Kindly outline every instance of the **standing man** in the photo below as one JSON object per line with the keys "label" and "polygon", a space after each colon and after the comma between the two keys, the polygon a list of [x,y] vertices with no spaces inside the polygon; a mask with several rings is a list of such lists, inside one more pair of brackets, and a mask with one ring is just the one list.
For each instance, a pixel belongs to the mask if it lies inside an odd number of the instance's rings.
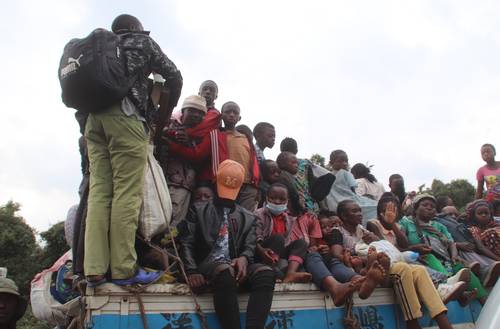
{"label": "standing man", "polygon": [[216,178],[217,195],[214,200],[196,204],[191,209],[186,221],[180,224],[181,255],[188,277],[188,283],[195,290],[199,290],[208,285],[213,287],[213,295],[215,311],[220,324],[223,329],[240,329],[239,309],[237,295],[238,286],[249,285],[250,293],[247,309],[245,329],[263,329],[270,310],[273,296],[275,277],[274,271],[268,266],[254,262],[254,256],[256,244],[256,222],[253,214],[234,202],[237,197],[244,180],[245,173],[242,165],[233,160],[225,160],[219,165]]}
{"label": "standing man", "polygon": [[136,76],[135,82],[127,95],[122,101],[99,113],[90,113],[87,121],[85,133],[90,163],[90,183],[85,241],[84,271],[90,286],[94,286],[106,281],[105,276],[109,269],[113,283],[120,285],[147,284],[157,280],[161,273],[147,271],[138,268],[136,263],[137,257],[134,245],[140,209],[149,138],[147,126],[152,124],[157,115],[156,110],[150,104],[147,78],[153,72],[162,76],[165,80],[165,88],[170,91],[169,107],[174,107],[177,103],[182,87],[182,77],[179,71],[144,29],[140,21],[134,16],[123,14],[114,19],[111,31],[122,36],[121,47],[129,76]]}

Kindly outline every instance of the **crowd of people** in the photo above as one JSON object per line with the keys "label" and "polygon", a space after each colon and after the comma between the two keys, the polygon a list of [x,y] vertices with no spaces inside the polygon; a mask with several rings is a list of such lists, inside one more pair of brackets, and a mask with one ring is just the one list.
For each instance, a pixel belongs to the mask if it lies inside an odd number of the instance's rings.
{"label": "crowd of people", "polygon": [[[197,93],[185,98],[178,112],[162,124],[159,162],[163,169],[172,202],[171,230],[176,232],[176,239],[187,276],[187,283],[196,292],[212,288],[215,310],[222,328],[240,328],[237,292],[241,287],[250,293],[245,328],[263,328],[271,306],[275,283],[312,282],[331,295],[335,304],[339,306],[355,293],[364,299],[369,297],[377,286],[393,287],[408,328],[419,328],[418,320],[424,305],[440,328],[451,328],[445,305],[454,299],[464,306],[476,299],[483,304],[500,272],[500,225],[494,220],[500,218],[500,163],[495,160],[495,147],[490,144],[482,145],[481,154],[487,164],[478,171],[477,200],[467,205],[464,214],[458,211],[449,197],[406,192],[402,175],[390,175],[388,192],[364,164],[357,163],[350,170],[348,155],[344,150],[332,150],[327,169],[297,157],[298,142],[289,136],[279,144],[281,152],[276,159],[268,159],[264,154],[275,145],[276,128],[272,123],[260,122],[252,129],[239,123],[243,109],[234,101],[224,103],[217,110],[218,86],[213,80],[202,82]],[[177,104],[182,84],[181,73],[146,33],[137,18],[122,14],[113,21],[112,30],[123,35],[130,72],[139,76],[128,96],[120,103],[100,113],[90,113],[82,122],[82,151],[89,164],[84,166],[85,179],[81,189],[82,202],[78,210],[86,225],[75,225],[75,272],[79,268],[78,259],[83,259],[83,272],[90,287],[109,281],[119,285],[148,284],[159,279],[163,273],[139,267],[135,241],[150,132],[155,120],[155,108],[149,100],[148,75],[153,72],[162,76],[170,93],[170,106]],[[84,239],[78,239],[79,226],[84,228]]]}

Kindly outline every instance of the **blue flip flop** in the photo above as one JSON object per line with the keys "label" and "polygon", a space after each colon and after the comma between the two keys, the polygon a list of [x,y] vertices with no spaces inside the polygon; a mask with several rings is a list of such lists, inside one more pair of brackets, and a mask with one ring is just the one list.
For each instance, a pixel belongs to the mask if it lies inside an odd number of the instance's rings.
{"label": "blue flip flop", "polygon": [[120,286],[127,286],[137,284],[144,285],[148,285],[153,283],[160,279],[163,273],[163,272],[159,271],[151,272],[145,270],[141,268],[139,268],[135,275],[128,279],[116,279],[112,280],[112,284],[113,283]]}

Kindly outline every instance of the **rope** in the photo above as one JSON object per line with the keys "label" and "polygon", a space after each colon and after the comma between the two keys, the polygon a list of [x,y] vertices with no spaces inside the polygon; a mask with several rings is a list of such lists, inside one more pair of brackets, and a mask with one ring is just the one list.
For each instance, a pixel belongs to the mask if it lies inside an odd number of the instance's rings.
{"label": "rope", "polygon": [[347,329],[361,329],[361,326],[359,321],[353,314],[353,299],[351,295],[347,300],[345,306],[345,313],[343,321],[344,325]]}

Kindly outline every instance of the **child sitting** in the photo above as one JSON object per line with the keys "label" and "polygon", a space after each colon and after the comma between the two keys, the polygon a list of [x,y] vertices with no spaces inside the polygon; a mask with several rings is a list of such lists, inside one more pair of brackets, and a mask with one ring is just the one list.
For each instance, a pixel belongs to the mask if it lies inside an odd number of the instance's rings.
{"label": "child sitting", "polygon": [[[287,213],[288,193],[287,187],[279,183],[274,183],[268,190],[265,207],[259,209],[255,212],[257,225],[256,232],[257,238],[256,255],[257,260],[274,268],[278,273],[278,277],[285,282],[309,282],[311,278],[310,274],[306,272],[297,272],[298,268],[302,265],[307,252],[308,244],[302,239],[291,240],[292,232],[296,220]],[[280,273],[279,259],[288,260],[286,275]]]}

